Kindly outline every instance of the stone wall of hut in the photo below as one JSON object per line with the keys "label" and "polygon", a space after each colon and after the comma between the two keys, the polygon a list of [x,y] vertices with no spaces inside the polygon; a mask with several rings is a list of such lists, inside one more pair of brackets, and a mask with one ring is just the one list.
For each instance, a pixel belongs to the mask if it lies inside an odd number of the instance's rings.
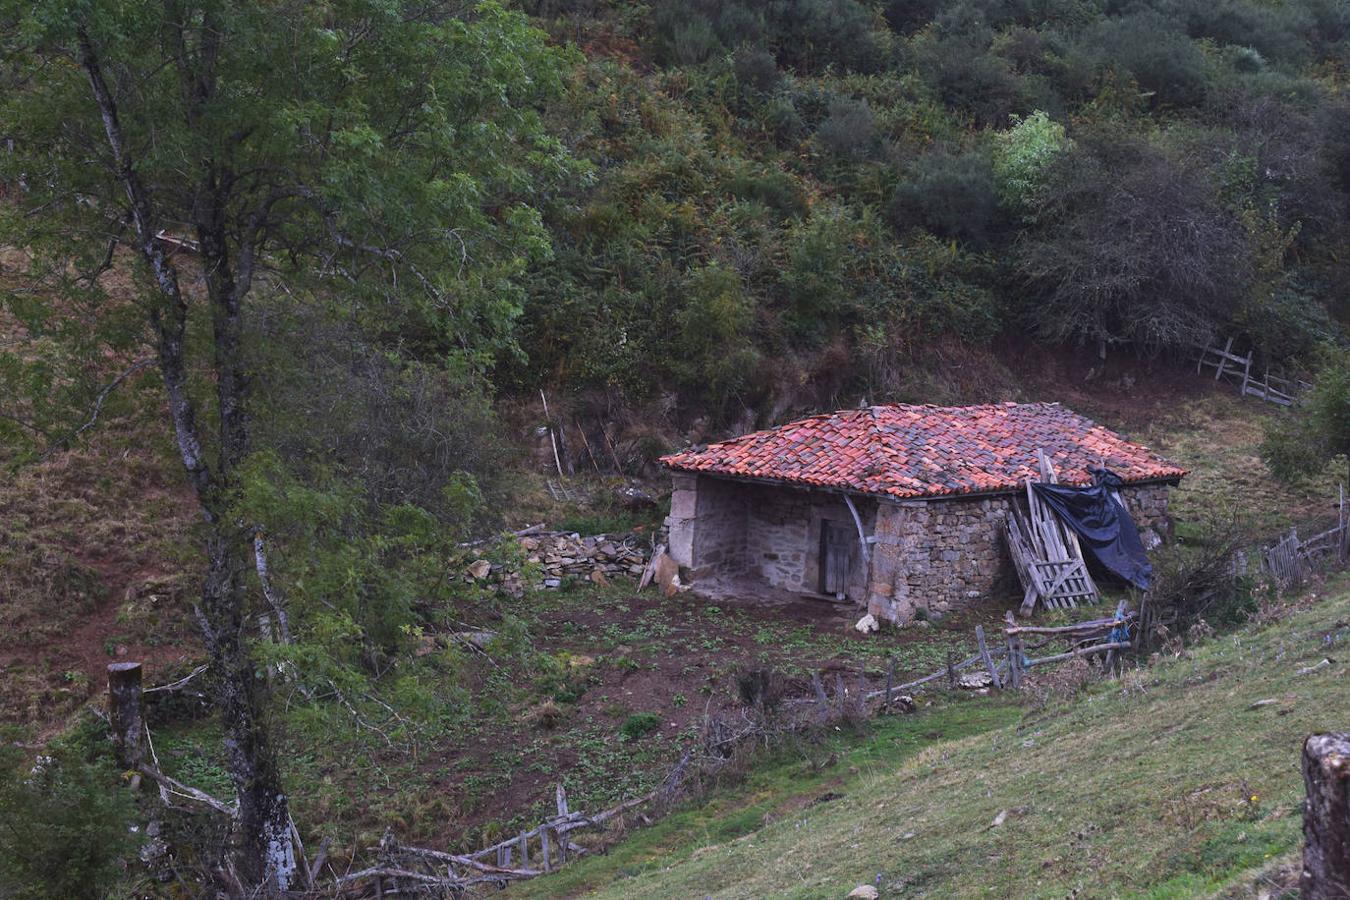
{"label": "stone wall of hut", "polygon": [[[905,624],[919,614],[935,618],[993,595],[1020,600],[1021,590],[1003,538],[1002,522],[1017,494],[975,498],[882,502],[854,499],[866,534],[871,535],[870,566],[864,564],[860,547],[854,553],[847,594],[878,618]],[[857,530],[842,496],[832,493],[734,481],[687,473],[675,473],[669,525],[669,553],[697,582],[706,579],[752,578],[789,593],[814,595],[819,589],[822,522],[831,521]],[[1124,487],[1122,495],[1149,549],[1171,536],[1167,510],[1168,484]]]}

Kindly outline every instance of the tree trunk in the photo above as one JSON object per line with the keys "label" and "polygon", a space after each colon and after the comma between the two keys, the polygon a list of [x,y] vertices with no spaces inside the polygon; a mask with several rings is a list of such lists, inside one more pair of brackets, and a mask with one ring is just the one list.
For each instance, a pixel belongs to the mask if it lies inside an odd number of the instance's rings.
{"label": "tree trunk", "polygon": [[1300,888],[1303,900],[1345,900],[1350,897],[1350,733],[1313,734],[1305,741],[1302,764],[1307,795],[1304,817],[1305,842]]}
{"label": "tree trunk", "polygon": [[244,576],[247,566],[238,535],[221,534],[224,528],[218,525],[208,540],[209,566],[204,584],[201,623],[217,680],[216,703],[224,730],[228,767],[239,805],[238,858],[239,873],[247,884],[262,885],[270,891],[286,891],[294,880],[297,869],[288,804],[262,712],[262,703],[251,657],[244,642]]}

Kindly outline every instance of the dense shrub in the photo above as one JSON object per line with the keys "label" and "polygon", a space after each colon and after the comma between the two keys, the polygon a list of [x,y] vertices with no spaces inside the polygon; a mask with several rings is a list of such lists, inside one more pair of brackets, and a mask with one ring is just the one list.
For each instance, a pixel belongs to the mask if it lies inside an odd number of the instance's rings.
{"label": "dense shrub", "polygon": [[1052,120],[1042,111],[1038,110],[1030,116],[1015,120],[1012,128],[997,134],[993,161],[998,193],[1005,205],[1020,214],[1025,221],[1034,222],[1037,210],[1044,201],[1052,164],[1070,145],[1064,126]]}
{"label": "dense shrub", "polygon": [[881,65],[885,56],[884,39],[873,29],[873,14],[860,0],[771,0],[762,4],[740,0],[667,0],[656,5],[652,16],[653,44],[658,61],[668,65],[694,65],[748,44],[766,46],[783,65],[799,71],[816,71],[832,65],[850,71],[873,71]]}
{"label": "dense shrub", "polygon": [[954,155],[938,152],[923,156],[916,164],[910,177],[898,186],[888,211],[892,223],[900,230],[918,225],[939,236],[958,239],[980,247],[990,243],[1001,227],[998,192],[989,158],[977,153]]}
{"label": "dense shrub", "polygon": [[658,714],[649,712],[632,713],[621,725],[620,732],[624,740],[635,741],[659,729],[661,722],[661,718]]}
{"label": "dense shrub", "polygon": [[773,54],[761,48],[743,46],[737,50],[733,57],[733,68],[738,82],[743,88],[758,94],[769,94],[779,84],[781,77],[776,60]]}
{"label": "dense shrub", "polygon": [[870,158],[877,151],[878,139],[874,115],[866,101],[845,97],[837,97],[830,102],[828,115],[816,131],[815,139],[826,152],[843,161],[856,162]]}
{"label": "dense shrub", "polygon": [[742,385],[754,369],[758,355],[754,349],[748,332],[753,320],[753,307],[743,292],[741,280],[735,273],[714,264],[690,273],[682,293],[682,306],[676,314],[678,350],[674,362],[675,373],[685,385],[702,387],[710,401],[717,404]]}
{"label": "dense shrub", "polygon": [[[1296,356],[1339,328],[1336,286],[1350,277],[1343,236],[1350,203],[1350,119],[1334,95],[1340,46],[1350,38],[1350,14],[1330,0],[1294,0],[1277,6],[1248,0],[1105,0],[968,0],[865,3],[861,0],[659,0],[650,7],[599,8],[587,35],[605,35],[558,119],[595,166],[595,186],[574,185],[549,209],[556,259],[535,269],[521,339],[529,361],[508,357],[496,372],[513,387],[548,378],[626,398],[669,398],[689,412],[777,409],[783,377],[764,361],[793,356],[826,395],[870,382],[901,391],[898,360],[950,335],[977,342],[1026,325],[1047,340],[1134,342],[1143,351],[1204,340],[1215,329],[1246,335],[1267,357]],[[647,51],[665,68],[653,75],[628,58]]]}
{"label": "dense shrub", "polygon": [[1140,12],[1100,22],[1089,39],[1098,51],[1098,62],[1101,67],[1112,68],[1131,76],[1141,89],[1151,94],[1155,103],[1175,107],[1197,106],[1204,100],[1208,81],[1207,63],[1196,44],[1170,20],[1154,12]]}
{"label": "dense shrub", "polygon": [[30,760],[7,742],[0,749],[0,897],[37,900],[56,897],[94,900],[107,896],[121,871],[120,860],[135,851],[134,835],[129,831],[134,810],[130,791],[123,785],[111,760],[67,747],[58,747],[30,768]]}
{"label": "dense shrub", "polygon": [[760,203],[781,217],[802,216],[806,211],[807,207],[799,185],[790,175],[779,170],[759,172],[744,170],[735,174],[729,182],[728,189],[736,197]]}
{"label": "dense shrub", "polygon": [[986,44],[964,38],[942,39],[923,40],[916,51],[918,65],[926,80],[932,83],[945,103],[967,114],[980,126],[998,126],[1006,123],[1012,114],[1028,112],[1029,95],[1020,79],[1010,70],[1007,60],[986,52]]}
{"label": "dense shrub", "polygon": [[1261,452],[1272,472],[1279,478],[1292,481],[1321,472],[1334,458],[1350,464],[1350,348],[1328,344],[1321,349],[1312,388],[1299,406],[1283,417],[1273,420],[1268,428]]}
{"label": "dense shrub", "polygon": [[1182,347],[1204,342],[1239,311],[1252,271],[1247,236],[1239,218],[1219,202],[1215,186],[1194,159],[1176,156],[1143,140],[1107,131],[1079,144],[1054,165],[1037,227],[1018,251],[1020,270],[1035,293],[1030,317],[1042,335],[1058,340],[1130,341],[1149,348]]}

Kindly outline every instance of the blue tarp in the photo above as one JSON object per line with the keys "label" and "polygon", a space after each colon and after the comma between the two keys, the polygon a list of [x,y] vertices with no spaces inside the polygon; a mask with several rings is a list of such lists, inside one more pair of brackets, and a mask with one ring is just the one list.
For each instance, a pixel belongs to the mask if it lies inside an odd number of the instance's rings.
{"label": "blue tarp", "polygon": [[1119,476],[1105,469],[1093,469],[1094,483],[1091,487],[1076,487],[1039,483],[1031,485],[1039,497],[1052,508],[1064,523],[1078,535],[1081,544],[1088,550],[1108,569],[1141,589],[1147,589],[1151,580],[1152,570],[1135,524],[1128,511],[1113,495],[1123,484]]}

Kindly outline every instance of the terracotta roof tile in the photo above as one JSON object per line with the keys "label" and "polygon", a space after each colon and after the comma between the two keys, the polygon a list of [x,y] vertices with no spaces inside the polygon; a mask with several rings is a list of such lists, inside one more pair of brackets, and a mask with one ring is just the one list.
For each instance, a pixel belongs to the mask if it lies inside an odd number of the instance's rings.
{"label": "terracotta roof tile", "polygon": [[1149,450],[1055,403],[1003,404],[965,407],[887,405],[819,415],[700,448],[694,447],[661,458],[669,468],[730,477],[755,478],[904,498],[912,498],[1018,490],[1027,477],[1039,478],[1036,450],[1043,449],[1055,465],[1061,484],[1088,484],[1091,468],[1106,467],[1128,482],[1180,479],[1186,471]]}

